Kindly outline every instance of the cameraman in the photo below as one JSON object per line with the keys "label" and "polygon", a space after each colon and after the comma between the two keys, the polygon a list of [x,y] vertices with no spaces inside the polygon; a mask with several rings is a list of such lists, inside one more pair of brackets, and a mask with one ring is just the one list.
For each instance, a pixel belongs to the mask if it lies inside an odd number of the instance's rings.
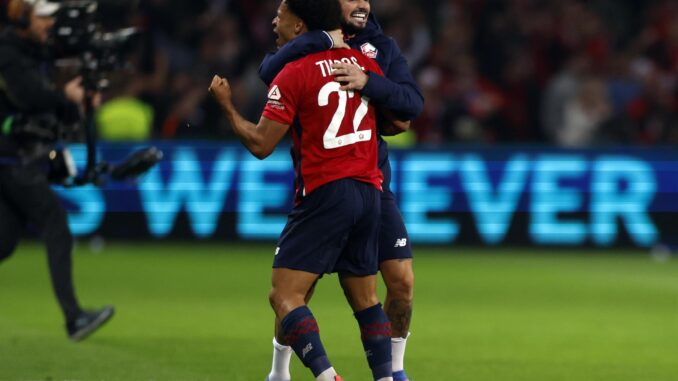
{"label": "cameraman", "polygon": [[[76,123],[81,117],[86,95],[81,78],[73,79],[60,91],[45,73],[47,44],[59,5],[45,0],[0,0],[6,2],[2,10],[6,27],[0,37],[0,262],[10,257],[15,249],[22,230],[28,226],[34,227],[46,243],[49,269],[53,288],[65,318],[67,334],[74,341],[82,340],[108,320],[114,313],[112,305],[96,311],[86,311],[81,308],[77,300],[73,286],[71,257],[73,245],[73,238],[69,229],[66,211],[50,186],[46,168],[51,146],[58,137],[58,132],[52,131],[56,139],[45,139],[44,135],[34,135],[19,132],[21,128],[16,121],[49,115],[62,124]],[[92,98],[99,99],[98,93]]]}

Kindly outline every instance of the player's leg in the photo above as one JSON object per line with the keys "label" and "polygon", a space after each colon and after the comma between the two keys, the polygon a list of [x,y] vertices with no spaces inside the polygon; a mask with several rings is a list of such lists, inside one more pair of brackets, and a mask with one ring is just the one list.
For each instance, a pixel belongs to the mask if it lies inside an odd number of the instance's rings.
{"label": "player's leg", "polygon": [[[276,317],[275,322],[274,333],[275,333],[274,337],[274,341],[283,346],[287,346],[284,338],[282,332],[281,322]],[[305,301],[305,305],[309,303],[315,290],[317,283],[317,279],[311,287],[307,293],[304,299]]]}
{"label": "player's leg", "polygon": [[290,381],[291,377],[289,368],[292,355],[294,351],[291,346],[280,343],[285,341],[281,338],[282,334],[282,327],[280,322],[276,317],[276,334],[273,338],[272,343],[273,347],[272,362],[271,369],[265,381]]}
{"label": "player's leg", "polygon": [[412,265],[412,259],[398,259],[384,261],[380,263],[380,271],[387,289],[387,292],[384,305],[384,310],[393,324],[393,338],[405,338],[408,336],[413,307],[413,295],[414,275]]}
{"label": "player's leg", "polygon": [[404,359],[413,307],[413,289],[414,277],[411,258],[401,260],[388,260],[380,263],[380,270],[387,289],[387,293],[384,306],[384,310],[392,323],[392,340],[391,338],[393,372],[395,381],[404,381],[408,380],[407,376],[404,370]]}
{"label": "player's leg", "polygon": [[352,229],[346,246],[335,268],[340,273],[340,281],[348,302],[353,311],[361,332],[361,339],[374,380],[387,381],[392,379],[391,352],[390,340],[391,336],[391,325],[379,302],[376,290],[376,275],[378,268],[378,245],[381,205],[379,201],[380,193],[374,188],[362,183],[355,183],[355,201],[346,205],[354,210],[361,211]]}
{"label": "player's leg", "polygon": [[390,346],[391,330],[391,325],[378,300],[376,293],[376,276],[357,276],[346,273],[340,273],[340,281],[348,302],[353,310],[361,332],[361,338],[365,352],[369,354],[367,360],[372,372],[374,380],[392,380],[391,350]]}
{"label": "player's leg", "polygon": [[384,307],[387,315],[392,323],[392,348],[394,380],[399,381],[404,381],[408,379],[404,370],[404,356],[411,319],[413,307],[414,274],[412,266],[412,252],[408,234],[401,214],[392,192],[384,192],[381,198],[381,220],[379,249],[380,271],[387,289]]}
{"label": "player's leg", "polygon": [[[272,305],[281,324],[282,341],[292,347],[304,364],[312,370],[317,379],[334,380],[336,373],[331,366],[320,341],[317,325],[310,310],[306,307],[305,300],[310,294],[313,284],[321,274],[331,272],[349,235],[353,219],[352,210],[336,206],[346,205],[346,185],[342,180],[326,184],[305,197],[292,211],[279,240],[273,267],[275,278],[271,299]],[[284,280],[291,277],[303,282],[292,290],[293,280]]]}
{"label": "player's leg", "polygon": [[[284,337],[282,334],[282,326],[280,321],[276,316],[274,331],[275,333],[272,341],[273,347],[272,366],[266,381],[289,381],[291,378],[289,368],[291,357],[293,350],[286,342]],[[314,292],[317,281],[316,281],[308,292],[305,298],[305,303],[308,304]]]}
{"label": "player's leg", "polygon": [[314,316],[306,304],[305,299],[308,292],[320,275],[312,273],[284,268],[274,268],[272,276],[272,289],[269,296],[270,303],[276,314],[276,318],[280,320],[282,329],[282,334],[286,343],[290,346],[301,360],[313,373],[317,380],[334,380],[336,373],[332,367],[320,338],[318,326]]}

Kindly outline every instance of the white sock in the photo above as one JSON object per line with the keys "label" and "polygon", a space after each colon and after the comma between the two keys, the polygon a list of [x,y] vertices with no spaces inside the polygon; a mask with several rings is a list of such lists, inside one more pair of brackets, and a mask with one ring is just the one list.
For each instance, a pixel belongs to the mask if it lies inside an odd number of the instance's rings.
{"label": "white sock", "polygon": [[404,370],[404,359],[407,340],[410,335],[409,331],[407,337],[403,338],[391,338],[392,356],[392,368],[393,372],[401,371]]}
{"label": "white sock", "polygon": [[334,368],[330,367],[322,373],[316,377],[316,381],[334,381],[337,374]]}
{"label": "white sock", "polygon": [[289,372],[289,365],[293,351],[292,347],[279,344],[274,337],[273,340],[273,358],[271,371],[268,377],[269,381],[287,381],[291,379],[291,376]]}

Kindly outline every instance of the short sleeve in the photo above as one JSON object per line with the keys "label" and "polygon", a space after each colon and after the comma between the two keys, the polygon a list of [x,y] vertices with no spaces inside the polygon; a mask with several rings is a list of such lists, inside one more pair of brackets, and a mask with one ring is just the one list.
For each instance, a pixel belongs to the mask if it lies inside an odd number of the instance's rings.
{"label": "short sleeve", "polygon": [[268,95],[268,99],[262,115],[268,119],[290,126],[293,122],[299,106],[299,101],[301,94],[301,86],[298,85],[302,83],[300,71],[292,69],[291,65],[287,65],[276,77],[270,85]]}
{"label": "short sleeve", "polygon": [[376,74],[383,77],[384,73],[381,68],[376,61],[371,59],[367,59],[367,70]]}

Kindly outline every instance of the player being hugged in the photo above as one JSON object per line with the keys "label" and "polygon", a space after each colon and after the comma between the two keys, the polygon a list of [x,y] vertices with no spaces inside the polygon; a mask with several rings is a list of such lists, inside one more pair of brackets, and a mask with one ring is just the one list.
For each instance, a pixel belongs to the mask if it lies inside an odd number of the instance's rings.
{"label": "player being hugged", "polygon": [[[260,160],[270,155],[284,135],[289,131],[293,142],[292,150],[296,191],[295,204],[277,244],[272,273],[272,287],[269,298],[277,320],[281,322],[282,334],[306,367],[310,368],[317,380],[341,380],[332,366],[321,342],[317,322],[304,301],[317,280],[325,273],[338,273],[341,285],[360,327],[362,342],[375,380],[392,381],[390,336],[391,324],[382,309],[376,293],[376,283],[381,187],[383,177],[377,166],[376,113],[368,99],[353,91],[342,90],[331,69],[332,63],[341,62],[381,75],[378,65],[358,52],[338,44],[334,49],[306,56],[287,65],[273,81],[269,89],[268,102],[257,125],[244,119],[233,106],[231,90],[227,79],[214,76],[209,90],[222,107],[234,131],[248,150]],[[282,0],[274,24],[279,40],[285,41],[309,30],[337,31],[341,24],[341,9],[337,0]]]}
{"label": "player being hugged", "polygon": [[[342,90],[354,90],[370,98],[371,102],[378,105],[378,112],[406,121],[415,119],[422,111],[424,99],[395,40],[385,35],[371,9],[370,0],[339,0],[342,8],[342,28],[347,38],[332,31],[309,31],[288,41],[277,40],[278,50],[266,55],[259,69],[259,76],[268,86],[285,65],[306,55],[330,49],[336,44],[345,43],[380,65],[384,76],[364,72],[351,63],[333,63],[334,75],[342,81]],[[392,324],[392,361],[394,381],[409,381],[404,368],[404,358],[413,308],[414,274],[412,264],[413,254],[408,233],[394,194],[390,188],[391,171],[387,143],[378,135],[378,165],[384,177],[381,198],[381,220],[379,244],[379,266],[386,288],[384,309]],[[273,361],[267,381],[290,381],[289,364],[292,350],[278,334],[273,340]],[[381,136],[401,134],[409,124],[378,123],[378,130]],[[388,122],[388,117],[379,119]],[[276,333],[280,333],[280,328],[276,327]]]}

